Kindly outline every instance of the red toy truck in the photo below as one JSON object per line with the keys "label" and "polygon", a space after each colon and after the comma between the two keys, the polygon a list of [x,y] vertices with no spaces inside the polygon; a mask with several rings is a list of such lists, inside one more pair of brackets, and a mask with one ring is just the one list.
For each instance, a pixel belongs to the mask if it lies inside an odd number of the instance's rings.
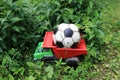
{"label": "red toy truck", "polygon": [[[87,54],[87,51],[85,41],[83,38],[81,38],[80,43],[79,43],[77,48],[59,48],[54,45],[53,40],[53,35],[52,37],[53,33],[54,32],[46,32],[43,43],[41,46],[42,47],[37,48],[34,54],[34,58],[37,59],[39,59],[38,55],[39,57],[40,55],[40,59],[44,58],[47,59],[48,58],[52,58],[53,56],[58,59],[63,58],[61,59],[65,59],[65,61],[69,64],[74,63],[78,63],[79,61],[78,55],[79,56],[85,54]],[[52,49],[50,50],[52,51],[48,50],[48,52],[46,53],[40,51],[39,53],[39,48],[44,49]]]}

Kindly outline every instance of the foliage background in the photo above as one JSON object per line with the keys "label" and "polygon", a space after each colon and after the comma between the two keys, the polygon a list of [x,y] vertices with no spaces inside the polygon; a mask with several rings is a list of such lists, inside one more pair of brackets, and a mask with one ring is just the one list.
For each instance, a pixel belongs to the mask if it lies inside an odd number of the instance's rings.
{"label": "foliage background", "polygon": [[[40,79],[43,80],[68,80],[72,79],[73,80],[94,79],[94,77],[98,75],[98,66],[95,64],[102,64],[102,61],[106,58],[105,54],[102,49],[105,44],[109,44],[111,39],[109,35],[105,35],[104,31],[105,27],[101,27],[102,21],[102,15],[105,10],[106,5],[101,1],[89,0],[1,0],[0,3],[0,64],[0,79],[5,80],[36,80]],[[46,63],[38,61],[39,62],[33,62],[33,53],[38,42],[43,40],[45,31],[49,31],[54,30],[57,24],[63,23],[63,22],[76,24],[79,28],[82,34],[83,34],[87,44],[88,54],[89,55],[83,56],[81,57],[81,61],[78,66],[76,70],[74,70],[74,68],[68,66],[61,60],[57,61],[54,63]]]}
{"label": "foliage background", "polygon": [[102,6],[97,3],[97,1],[91,0],[92,1],[86,0],[78,0],[80,1],[74,0],[75,1],[70,0],[66,1],[60,0],[61,1],[41,0],[33,0],[35,1],[29,0],[19,0],[15,1],[9,0],[5,0],[1,1],[1,12],[0,16],[1,16],[0,20],[1,24],[0,30],[1,38],[0,36],[1,45],[0,52],[4,51],[5,50],[9,50],[11,47],[19,49],[24,51],[25,50],[34,48],[36,43],[43,40],[43,38],[45,31],[49,31],[53,30],[55,26],[59,24],[64,22],[67,23],[72,23],[77,24],[80,29],[82,34],[83,31],[89,43],[90,45],[92,40],[92,44],[91,46],[95,44],[95,40],[93,43],[92,39],[94,38],[98,39],[98,40],[99,42],[96,43],[104,42],[99,40],[104,36],[99,26],[100,22]]}

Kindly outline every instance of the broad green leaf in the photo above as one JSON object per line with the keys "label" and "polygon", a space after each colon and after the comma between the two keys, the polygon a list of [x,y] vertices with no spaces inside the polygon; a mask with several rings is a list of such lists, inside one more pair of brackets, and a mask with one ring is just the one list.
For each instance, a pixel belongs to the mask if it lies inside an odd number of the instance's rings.
{"label": "broad green leaf", "polygon": [[4,17],[1,21],[1,25],[3,25],[5,21],[7,21],[6,17],[5,19]]}
{"label": "broad green leaf", "polygon": [[80,29],[83,27],[81,25],[76,23],[75,25]]}
{"label": "broad green leaf", "polygon": [[20,32],[19,27],[20,26],[13,26],[12,29],[18,32]]}
{"label": "broad green leaf", "polygon": [[8,76],[9,80],[15,80],[13,76],[14,75],[8,74]]}
{"label": "broad green leaf", "polygon": [[17,37],[18,36],[14,35],[13,34],[12,39],[16,44],[17,42]]}
{"label": "broad green leaf", "polygon": [[25,80],[35,80],[35,76],[34,78],[31,74],[30,76],[26,77]]}
{"label": "broad green leaf", "polygon": [[0,77],[0,80],[5,80],[4,77],[3,79],[1,75]]}
{"label": "broad green leaf", "polygon": [[47,17],[43,15],[39,15],[38,17],[37,15],[37,19],[40,21],[44,20],[44,19]]}
{"label": "broad green leaf", "polygon": [[16,53],[16,49],[13,48],[11,49],[7,52],[11,55],[15,55]]}
{"label": "broad green leaf", "polygon": [[14,17],[12,18],[11,19],[12,23],[13,23],[23,20],[23,19],[18,17]]}
{"label": "broad green leaf", "polygon": [[86,18],[83,22],[86,27],[95,27],[95,25],[91,20],[90,22],[88,17],[87,20]]}
{"label": "broad green leaf", "polygon": [[58,15],[56,21],[59,21],[61,17],[61,15]]}
{"label": "broad green leaf", "polygon": [[0,41],[3,41],[2,37],[0,37]]}
{"label": "broad green leaf", "polygon": [[0,48],[0,53],[4,52],[3,51],[1,47]]}
{"label": "broad green leaf", "polygon": [[68,0],[69,5],[72,1],[73,0]]}
{"label": "broad green leaf", "polygon": [[47,68],[46,66],[45,72],[49,72],[53,71],[53,67],[52,66],[48,66]]}
{"label": "broad green leaf", "polygon": [[5,56],[2,61],[2,65],[4,66],[7,62],[7,60]]}
{"label": "broad green leaf", "polygon": [[85,30],[86,34],[87,32],[90,36],[91,32],[90,28],[86,28]]}
{"label": "broad green leaf", "polygon": [[94,38],[95,34],[91,33],[90,35],[89,33],[89,37],[88,40],[92,40],[90,39]]}
{"label": "broad green leaf", "polygon": [[97,54],[96,52],[96,48],[94,47],[90,50],[90,54],[94,57],[96,58]]}
{"label": "broad green leaf", "polygon": [[105,38],[105,34],[102,30],[98,29],[99,34],[99,38]]}
{"label": "broad green leaf", "polygon": [[23,75],[24,75],[25,68],[23,67],[19,68],[18,70],[22,76]]}
{"label": "broad green leaf", "polygon": [[94,44],[94,42],[91,42],[90,46],[91,48]]}
{"label": "broad green leaf", "polygon": [[2,42],[1,41],[0,46],[4,49],[6,49],[6,43]]}
{"label": "broad green leaf", "polygon": [[111,40],[112,42],[113,34],[108,34],[106,35],[105,36],[104,41],[106,44],[110,43]]}
{"label": "broad green leaf", "polygon": [[27,65],[30,67],[34,67],[35,65],[31,62],[27,62]]}
{"label": "broad green leaf", "polygon": [[[8,11],[7,12],[6,19],[7,19],[9,15],[10,15],[12,11],[10,10]],[[10,1],[11,0],[9,0],[9,1]]]}
{"label": "broad green leaf", "polygon": [[25,31],[27,29],[25,27],[19,26],[18,26],[20,31]]}
{"label": "broad green leaf", "polygon": [[6,25],[2,27],[2,30],[4,30],[10,26],[9,24],[7,25],[6,23]]}
{"label": "broad green leaf", "polygon": [[48,78],[52,78],[53,74],[53,67],[52,66],[48,66],[47,68],[46,66],[45,72],[47,72],[47,76]]}

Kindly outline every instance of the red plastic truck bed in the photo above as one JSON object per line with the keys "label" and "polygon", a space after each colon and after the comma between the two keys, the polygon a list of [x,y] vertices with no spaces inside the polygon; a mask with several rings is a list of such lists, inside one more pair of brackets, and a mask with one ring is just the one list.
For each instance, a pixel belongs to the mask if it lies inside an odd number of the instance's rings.
{"label": "red plastic truck bed", "polygon": [[46,32],[43,43],[43,48],[51,48],[52,49],[54,54],[56,57],[57,58],[68,58],[81,55],[83,54],[87,54],[87,51],[85,41],[83,38],[81,39],[79,44],[77,48],[59,48],[54,45],[53,40],[53,32]]}

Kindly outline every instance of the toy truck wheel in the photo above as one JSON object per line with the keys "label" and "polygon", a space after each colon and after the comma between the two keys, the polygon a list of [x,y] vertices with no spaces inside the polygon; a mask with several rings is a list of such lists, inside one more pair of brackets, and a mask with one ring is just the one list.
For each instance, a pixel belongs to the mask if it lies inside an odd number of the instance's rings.
{"label": "toy truck wheel", "polygon": [[80,62],[78,57],[70,57],[72,58],[67,58],[65,61],[68,65],[73,67],[77,66],[79,62]]}
{"label": "toy truck wheel", "polygon": [[43,57],[42,60],[42,61],[51,62],[57,59],[53,56],[45,56],[47,57]]}

